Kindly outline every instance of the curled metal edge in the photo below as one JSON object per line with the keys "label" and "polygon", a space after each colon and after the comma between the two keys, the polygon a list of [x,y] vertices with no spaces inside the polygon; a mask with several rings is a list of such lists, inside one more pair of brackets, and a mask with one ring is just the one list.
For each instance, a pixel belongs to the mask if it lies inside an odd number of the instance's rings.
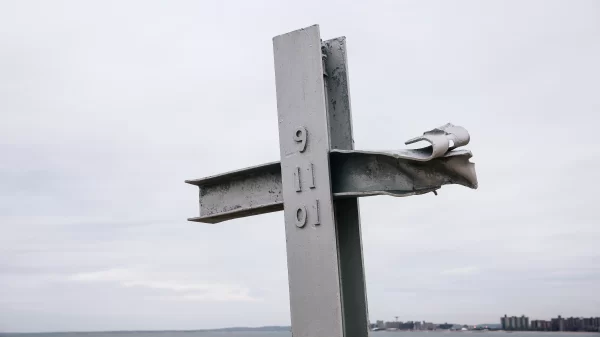
{"label": "curled metal edge", "polygon": [[425,141],[431,144],[430,146],[424,148],[413,150],[402,150],[406,159],[425,161],[444,156],[449,151],[468,144],[470,140],[470,136],[467,130],[463,127],[447,123],[447,124],[423,133],[423,135],[418,137],[413,138],[405,142],[406,145],[412,144],[421,141]]}

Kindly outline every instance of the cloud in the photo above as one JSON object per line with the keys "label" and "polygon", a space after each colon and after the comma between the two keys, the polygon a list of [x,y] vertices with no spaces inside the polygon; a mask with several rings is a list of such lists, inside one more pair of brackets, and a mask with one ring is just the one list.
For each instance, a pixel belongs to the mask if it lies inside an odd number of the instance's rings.
{"label": "cloud", "polygon": [[230,10],[217,1],[152,2],[136,0],[119,3],[66,1],[64,7],[40,0],[33,11],[28,1],[0,0],[0,316],[0,330],[16,331],[154,329],[190,329],[231,325],[290,324],[285,228],[282,211],[208,226],[185,221],[198,213],[198,190],[183,181],[280,159],[272,37],[319,22],[323,39],[347,35],[354,137],[357,149],[398,149],[409,138],[449,121],[468,128],[480,185],[476,191],[457,186],[445,186],[439,193],[407,198],[372,197],[360,199],[369,311],[372,320],[400,316],[425,320],[482,323],[514,311],[545,319],[556,314],[589,316],[599,309],[600,275],[600,231],[596,206],[600,152],[597,140],[600,75],[600,30],[597,5],[590,1],[568,3],[557,1],[503,2],[384,1],[358,2],[345,6],[314,0],[291,2],[266,0],[259,7],[253,2],[235,0]]}
{"label": "cloud", "polygon": [[450,269],[444,270],[440,273],[443,275],[470,275],[478,273],[479,269],[477,267],[473,266],[467,266],[465,267],[454,268]]}
{"label": "cloud", "polygon": [[260,300],[249,295],[249,289],[240,285],[222,284],[190,283],[161,279],[155,275],[128,269],[110,269],[108,270],[73,274],[68,277],[69,280],[77,282],[111,282],[116,283],[123,287],[130,288],[138,287],[143,288],[177,293],[177,295],[163,296],[155,296],[154,298],[171,300],[204,301],[235,302],[242,301],[256,301]]}
{"label": "cloud", "polygon": [[262,300],[260,299],[249,296],[247,290],[242,292],[229,291],[225,293],[214,292],[202,294],[188,294],[176,296],[158,296],[152,297],[155,299],[171,301],[198,301],[205,302],[203,301],[218,302],[258,302]]}

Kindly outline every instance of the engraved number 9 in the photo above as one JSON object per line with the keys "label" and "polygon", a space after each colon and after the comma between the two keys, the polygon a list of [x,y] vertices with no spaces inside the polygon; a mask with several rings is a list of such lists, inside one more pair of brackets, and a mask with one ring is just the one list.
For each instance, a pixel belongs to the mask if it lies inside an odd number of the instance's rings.
{"label": "engraved number 9", "polygon": [[306,148],[307,136],[307,132],[306,128],[302,127],[300,127],[295,130],[294,135],[293,137],[295,142],[298,144],[298,148],[300,152],[304,152]]}

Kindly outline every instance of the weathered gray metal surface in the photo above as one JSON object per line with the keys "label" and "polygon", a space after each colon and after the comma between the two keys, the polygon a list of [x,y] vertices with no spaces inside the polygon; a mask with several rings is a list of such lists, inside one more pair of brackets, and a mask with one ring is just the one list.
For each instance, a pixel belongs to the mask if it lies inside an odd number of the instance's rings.
{"label": "weathered gray metal surface", "polygon": [[291,309],[292,336],[297,337],[344,337],[336,233],[329,167],[329,133],[319,27],[317,25],[275,37],[273,41],[274,50],[281,165],[288,266],[288,275]]}
{"label": "weathered gray metal surface", "polygon": [[283,210],[283,197],[281,183],[281,170],[279,161],[200,179],[185,181],[188,183],[199,187],[200,201],[200,216],[188,219],[192,221],[211,223],[215,223],[242,217]]}
{"label": "weathered gray metal surface", "polygon": [[[333,195],[335,199],[371,196],[376,195],[407,196],[426,193],[436,190],[447,184],[458,184],[471,188],[477,188],[477,180],[474,164],[469,162],[472,153],[467,150],[450,150],[442,156],[425,161],[407,158],[427,156],[428,150],[367,151],[338,149],[330,151],[330,160]],[[283,210],[283,201],[280,162],[266,164],[202,179],[185,181],[200,187],[200,216],[188,220],[209,223],[216,223],[242,217]]]}
{"label": "weathered gray metal surface", "polygon": [[442,157],[435,158],[427,162],[405,159],[398,155],[396,151],[384,152],[332,150],[331,155],[331,164],[335,171],[341,173],[332,176],[334,194],[335,198],[381,195],[387,195],[400,197],[421,194],[434,191],[448,184],[459,184],[473,189],[477,188],[477,180],[474,165],[468,161],[472,154],[468,151],[453,151]]}
{"label": "weathered gray metal surface", "polygon": [[405,143],[410,144],[423,141],[430,142],[430,146],[417,149],[405,149],[393,151],[365,151],[331,150],[331,164],[340,174],[332,176],[334,195],[338,197],[349,197],[378,195],[407,196],[421,194],[437,190],[443,185],[450,184],[458,184],[471,188],[477,188],[477,181],[474,164],[468,162],[472,155],[469,150],[454,150],[469,143],[470,137],[466,129],[449,123],[441,127],[425,132],[423,136],[413,138]]}
{"label": "weathered gray metal surface", "polygon": [[[360,216],[358,198],[349,198],[341,200],[334,200],[335,215],[340,274],[340,282],[343,310],[343,325],[345,337],[367,337],[369,332],[368,309],[363,258]],[[330,143],[331,149],[354,150],[347,58],[345,37],[341,37],[323,42],[323,52],[326,57],[324,62],[327,75],[325,79],[330,133]],[[332,176],[344,173],[332,171]]]}

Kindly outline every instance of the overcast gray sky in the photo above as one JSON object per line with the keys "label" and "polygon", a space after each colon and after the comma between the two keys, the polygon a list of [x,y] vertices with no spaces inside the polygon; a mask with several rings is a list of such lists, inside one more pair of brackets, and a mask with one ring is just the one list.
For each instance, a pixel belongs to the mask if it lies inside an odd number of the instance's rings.
{"label": "overcast gray sky", "polygon": [[370,318],[469,323],[499,322],[499,315],[527,315],[536,320],[558,315],[600,315],[600,231],[597,207],[600,165],[598,133],[600,102],[600,1],[338,1],[0,1],[0,331],[152,329],[183,329],[290,324],[283,214],[279,212],[212,225],[187,222],[186,218],[198,215],[196,188],[182,181],[279,159],[272,37],[317,23],[324,39],[347,36],[356,148],[360,149],[398,149],[408,139],[449,121],[469,129],[480,186],[477,191],[458,186],[443,187],[437,197],[432,194],[407,198],[375,197],[360,199]]}

